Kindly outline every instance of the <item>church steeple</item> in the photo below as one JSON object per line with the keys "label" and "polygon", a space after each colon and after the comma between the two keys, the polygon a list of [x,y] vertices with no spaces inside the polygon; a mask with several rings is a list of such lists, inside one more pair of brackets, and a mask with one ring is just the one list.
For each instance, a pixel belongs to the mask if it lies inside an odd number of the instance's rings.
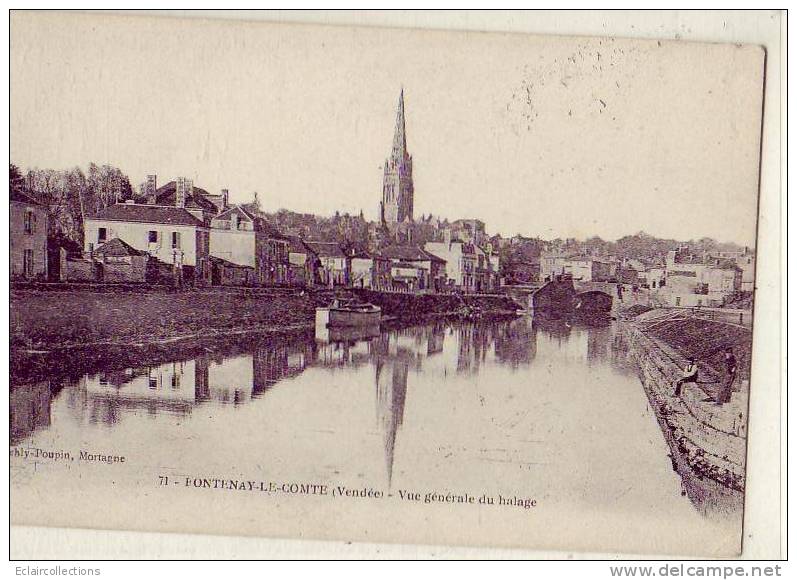
{"label": "church steeple", "polygon": [[384,169],[382,201],[380,205],[380,212],[381,220],[386,223],[413,222],[414,188],[412,174],[412,158],[407,151],[404,100],[404,94],[402,86],[398,104],[392,149],[390,156],[386,161]]}
{"label": "church steeple", "polygon": [[398,104],[392,151],[392,158],[397,161],[402,160],[407,153],[406,134],[404,108],[404,98],[403,87],[402,87]]}

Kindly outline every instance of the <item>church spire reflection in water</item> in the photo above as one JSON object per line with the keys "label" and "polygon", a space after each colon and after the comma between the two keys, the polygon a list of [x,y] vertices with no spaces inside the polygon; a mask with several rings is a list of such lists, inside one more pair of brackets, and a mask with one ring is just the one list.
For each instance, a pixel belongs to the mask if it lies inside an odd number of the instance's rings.
{"label": "church spire reflection in water", "polygon": [[403,420],[406,397],[409,365],[406,361],[396,360],[387,363],[377,359],[375,363],[376,399],[377,420],[383,433],[388,488],[392,483],[395,450],[397,434],[402,424]]}

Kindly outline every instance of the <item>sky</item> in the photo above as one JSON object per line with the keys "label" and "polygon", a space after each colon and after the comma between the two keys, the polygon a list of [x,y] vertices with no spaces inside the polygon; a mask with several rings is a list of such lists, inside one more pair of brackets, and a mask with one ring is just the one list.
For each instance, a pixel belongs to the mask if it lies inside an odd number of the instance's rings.
{"label": "sky", "polygon": [[182,175],[212,193],[228,187],[232,202],[249,202],[256,190],[266,212],[282,208],[325,215],[363,210],[367,218],[376,219],[381,194],[383,165],[390,152],[399,92],[404,88],[408,150],[413,157],[416,217],[430,213],[452,219],[478,216],[491,234],[612,239],[638,232],[684,240],[708,237],[754,247],[757,207],[763,63],[763,51],[752,46],[619,39],[293,25],[121,16],[14,12],[11,17],[11,161],[23,169],[85,167],[91,162],[118,166],[136,186],[154,172],[160,185]]}

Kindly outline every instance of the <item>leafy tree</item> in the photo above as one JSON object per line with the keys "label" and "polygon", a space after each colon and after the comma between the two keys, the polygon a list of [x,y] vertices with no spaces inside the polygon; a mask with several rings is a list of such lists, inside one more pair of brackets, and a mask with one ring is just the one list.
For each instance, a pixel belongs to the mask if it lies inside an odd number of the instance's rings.
{"label": "leafy tree", "polygon": [[99,166],[90,162],[87,174],[78,167],[66,170],[40,169],[32,169],[27,172],[27,192],[48,209],[49,236],[55,239],[69,240],[82,245],[84,220],[112,204],[132,196],[132,189],[128,178],[120,169],[107,165]]}
{"label": "leafy tree", "polygon": [[14,164],[10,164],[10,170],[9,179],[10,177],[9,191],[12,192],[18,191],[19,192],[24,191],[25,187],[25,179],[18,167]]}

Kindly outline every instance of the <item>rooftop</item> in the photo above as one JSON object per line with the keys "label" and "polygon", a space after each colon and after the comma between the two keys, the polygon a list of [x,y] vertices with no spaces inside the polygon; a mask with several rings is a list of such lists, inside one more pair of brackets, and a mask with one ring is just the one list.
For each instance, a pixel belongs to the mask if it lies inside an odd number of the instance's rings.
{"label": "rooftop", "polygon": [[26,194],[20,191],[12,189],[10,193],[10,201],[23,203],[31,205],[42,205],[41,203],[32,198]]}
{"label": "rooftop", "polygon": [[406,261],[430,261],[440,263],[447,263],[444,259],[438,257],[416,246],[401,246],[395,245],[384,248],[381,253],[385,258]]}
{"label": "rooftop", "polygon": [[95,215],[87,220],[130,222],[204,227],[203,222],[184,208],[179,208],[172,206],[142,204],[118,203],[101,210]]}
{"label": "rooftop", "polygon": [[146,255],[147,254],[134,248],[119,238],[114,238],[95,248],[95,253],[113,257],[140,256]]}
{"label": "rooftop", "polygon": [[[185,201],[185,206],[189,208],[200,209],[208,211],[216,212],[219,207],[206,197],[212,196],[207,191],[193,185],[192,192]],[[169,205],[174,206],[176,203],[176,181],[171,181],[156,190],[156,204],[165,206]]]}
{"label": "rooftop", "polygon": [[250,266],[243,265],[231,262],[227,260],[214,256],[209,257],[211,263],[215,265],[219,265],[228,268],[232,268],[253,270],[254,268]]}
{"label": "rooftop", "polygon": [[346,256],[339,244],[335,242],[304,241],[305,246],[307,246],[320,257],[324,257],[345,258]]}
{"label": "rooftop", "polygon": [[300,236],[294,236],[288,235],[290,236],[286,236],[289,242],[289,252],[298,253],[312,253],[313,250],[307,246]]}

